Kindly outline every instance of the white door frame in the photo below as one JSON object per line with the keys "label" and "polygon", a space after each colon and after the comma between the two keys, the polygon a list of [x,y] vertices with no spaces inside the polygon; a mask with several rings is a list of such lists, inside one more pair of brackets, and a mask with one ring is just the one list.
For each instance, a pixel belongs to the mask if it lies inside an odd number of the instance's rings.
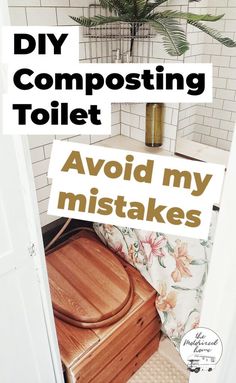
{"label": "white door frame", "polygon": [[25,185],[24,195],[27,202],[28,208],[27,212],[30,229],[31,240],[34,245],[34,257],[35,265],[39,278],[41,297],[48,337],[56,381],[58,383],[64,383],[62,368],[58,343],[53,312],[46,265],[44,248],[40,223],[37,200],[32,167],[29,147],[28,142],[26,137],[14,136],[16,150],[18,161],[18,165],[21,172],[22,184]]}
{"label": "white door frame", "polygon": [[[27,208],[27,218],[29,223],[31,243],[32,243],[34,247],[33,251],[34,255],[33,258],[39,281],[39,287],[45,322],[52,361],[54,370],[55,380],[58,383],[64,383],[61,361],[56,332],[53,312],[46,267],[45,255],[39,217],[37,200],[29,149],[27,140],[25,137],[15,136],[13,138],[16,154],[17,162],[16,166],[18,166],[24,191],[24,197]],[[9,16],[7,0],[1,0],[0,27],[3,25],[9,25]],[[0,115],[2,115],[1,108],[1,103],[0,106]],[[0,139],[1,137],[1,127],[0,129]]]}
{"label": "white door frame", "polygon": [[2,186],[0,199],[1,207],[0,225],[3,238],[0,257],[1,307],[2,313],[0,322],[1,338],[1,367],[0,374],[4,381],[10,382],[13,378],[12,367],[13,365],[19,375],[15,378],[20,382],[33,380],[42,383],[64,383],[63,375],[51,301],[44,249],[39,218],[38,207],[29,149],[27,139],[19,136],[4,136],[0,134],[1,163],[0,168]]}

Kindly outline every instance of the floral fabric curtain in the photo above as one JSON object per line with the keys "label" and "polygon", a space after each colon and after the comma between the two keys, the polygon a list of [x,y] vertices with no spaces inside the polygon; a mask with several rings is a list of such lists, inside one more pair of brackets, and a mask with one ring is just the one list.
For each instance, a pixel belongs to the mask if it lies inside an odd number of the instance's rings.
{"label": "floral fabric curtain", "polygon": [[199,322],[202,299],[205,284],[207,277],[212,246],[217,217],[217,212],[214,211],[208,240],[195,239],[162,234],[164,233],[146,231],[111,225],[95,223],[94,228],[101,240],[117,254],[123,258],[136,268],[157,291],[156,306],[162,321],[162,330],[174,343],[178,347],[184,333],[197,326]]}

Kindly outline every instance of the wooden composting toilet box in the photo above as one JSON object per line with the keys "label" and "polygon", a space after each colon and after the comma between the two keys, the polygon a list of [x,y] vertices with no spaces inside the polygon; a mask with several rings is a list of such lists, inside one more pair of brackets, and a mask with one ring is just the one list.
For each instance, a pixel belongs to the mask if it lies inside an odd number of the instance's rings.
{"label": "wooden composting toilet box", "polygon": [[156,292],[145,280],[136,269],[115,255],[101,243],[95,234],[86,231],[82,231],[70,241],[54,250],[46,257],[58,339],[61,357],[66,374],[67,382],[92,383],[125,383],[157,349],[159,343],[161,323],[155,307]]}

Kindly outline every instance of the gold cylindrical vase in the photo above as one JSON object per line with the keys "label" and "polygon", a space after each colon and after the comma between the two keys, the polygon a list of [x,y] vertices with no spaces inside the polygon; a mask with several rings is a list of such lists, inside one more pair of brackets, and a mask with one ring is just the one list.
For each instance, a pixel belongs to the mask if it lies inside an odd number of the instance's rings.
{"label": "gold cylindrical vase", "polygon": [[159,103],[147,103],[146,106],[146,124],[145,141],[145,145],[151,147],[159,147],[162,145],[163,141],[163,125],[162,116],[163,108],[163,104]]}

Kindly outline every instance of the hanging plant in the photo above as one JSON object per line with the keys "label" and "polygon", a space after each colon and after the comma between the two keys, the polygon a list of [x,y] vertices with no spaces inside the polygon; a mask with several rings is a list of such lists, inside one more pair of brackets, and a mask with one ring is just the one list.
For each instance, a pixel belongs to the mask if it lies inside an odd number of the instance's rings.
{"label": "hanging plant", "polygon": [[[175,11],[171,10],[162,11],[158,11],[158,7],[167,2],[167,0],[154,0],[154,3],[147,0],[99,0],[101,7],[113,12],[114,15],[108,16],[98,15],[90,18],[84,17],[70,17],[80,25],[86,27],[95,27],[107,24],[119,22],[128,23],[130,27],[131,42],[130,43],[130,54],[132,55],[134,41],[137,35],[139,28],[144,24],[149,24],[156,32],[162,36],[165,50],[172,56],[181,56],[189,49],[189,45],[186,34],[180,22],[182,20],[186,20],[188,24],[192,25],[221,43],[228,47],[236,47],[236,42],[227,37],[223,37],[218,31],[209,27],[201,22],[214,22],[219,20],[225,15],[196,14],[188,12]],[[199,1],[197,0],[189,0],[192,1]]]}

